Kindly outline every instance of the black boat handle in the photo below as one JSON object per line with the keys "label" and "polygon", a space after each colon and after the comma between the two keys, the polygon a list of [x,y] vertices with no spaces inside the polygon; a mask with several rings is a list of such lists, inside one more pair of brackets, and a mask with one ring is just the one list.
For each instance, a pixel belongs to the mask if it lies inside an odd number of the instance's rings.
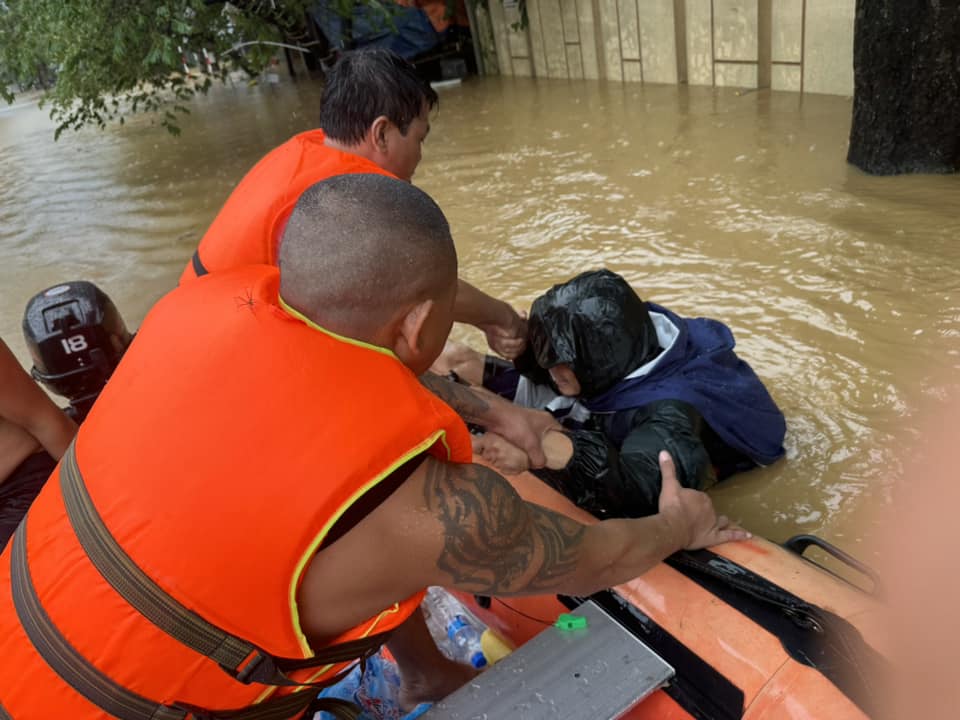
{"label": "black boat handle", "polygon": [[[790,538],[783,543],[784,547],[802,558],[805,552],[811,545],[817,547],[841,562],[870,579],[873,585],[870,591],[855,585],[854,586],[869,594],[879,598],[883,595],[882,584],[879,574],[869,566],[825,540],[817,536],[809,534],[799,534]],[[832,574],[837,575],[826,567],[808,558],[803,558],[809,562]]]}

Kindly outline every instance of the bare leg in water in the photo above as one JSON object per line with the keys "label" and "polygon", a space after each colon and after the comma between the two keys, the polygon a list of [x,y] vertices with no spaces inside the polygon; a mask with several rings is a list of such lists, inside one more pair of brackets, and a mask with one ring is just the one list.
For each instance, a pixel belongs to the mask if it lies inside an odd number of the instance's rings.
{"label": "bare leg in water", "polygon": [[477,675],[478,671],[471,667],[448,659],[439,650],[433,640],[419,607],[393,634],[386,645],[396,661],[401,679],[400,708],[407,713],[423,702],[432,702],[442,699]]}

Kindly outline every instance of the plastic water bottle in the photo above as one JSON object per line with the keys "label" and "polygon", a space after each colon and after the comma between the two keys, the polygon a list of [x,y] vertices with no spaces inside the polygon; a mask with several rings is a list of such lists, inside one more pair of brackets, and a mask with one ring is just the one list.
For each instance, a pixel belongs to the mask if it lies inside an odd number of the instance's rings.
{"label": "plastic water bottle", "polygon": [[481,636],[485,629],[476,627],[468,618],[462,615],[456,615],[447,627],[447,636],[454,650],[455,659],[467,662],[477,669],[487,666],[487,660],[483,652],[481,644]]}
{"label": "plastic water bottle", "polygon": [[486,666],[487,661],[482,651],[480,638],[486,628],[470,614],[458,599],[439,587],[430,587],[422,605],[427,624],[438,647],[444,655],[458,661],[470,664],[478,668]]}
{"label": "plastic water bottle", "polygon": [[448,646],[447,628],[456,616],[465,614],[465,609],[459,600],[440,587],[433,586],[428,588],[426,596],[421,605],[427,625],[438,647],[447,655],[452,655]]}

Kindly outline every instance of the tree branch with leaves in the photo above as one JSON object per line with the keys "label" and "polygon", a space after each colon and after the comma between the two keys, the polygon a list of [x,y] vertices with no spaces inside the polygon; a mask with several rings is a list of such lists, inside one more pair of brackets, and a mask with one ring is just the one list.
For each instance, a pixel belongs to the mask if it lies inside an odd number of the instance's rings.
{"label": "tree branch with leaves", "polygon": [[[214,80],[225,80],[232,65],[257,75],[269,62],[276,48],[258,43],[305,39],[307,1],[286,0],[280,5],[267,1],[236,2],[235,6],[198,0],[70,0],[3,0],[0,4],[0,66],[7,76],[24,84],[36,80],[39,68],[51,68],[56,81],[46,90],[42,102],[49,107],[58,137],[64,130],[93,125],[101,127],[137,112],[156,113],[162,125],[178,133],[177,116],[188,111],[186,103],[199,93],[206,93]],[[203,51],[234,62],[218,63],[203,73],[185,70],[184,54]],[[3,86],[0,91],[11,102],[12,94]],[[245,43],[242,56],[233,49]]]}

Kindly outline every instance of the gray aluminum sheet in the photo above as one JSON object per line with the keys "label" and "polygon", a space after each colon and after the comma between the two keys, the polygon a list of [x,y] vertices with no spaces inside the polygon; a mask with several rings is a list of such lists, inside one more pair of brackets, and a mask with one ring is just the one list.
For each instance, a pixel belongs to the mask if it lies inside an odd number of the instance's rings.
{"label": "gray aluminum sheet", "polygon": [[444,700],[435,704],[423,717],[429,720],[602,720],[618,718],[668,681],[674,674],[673,668],[591,601],[587,601],[573,612],[587,618],[588,626],[581,630],[563,631],[551,626]]}

